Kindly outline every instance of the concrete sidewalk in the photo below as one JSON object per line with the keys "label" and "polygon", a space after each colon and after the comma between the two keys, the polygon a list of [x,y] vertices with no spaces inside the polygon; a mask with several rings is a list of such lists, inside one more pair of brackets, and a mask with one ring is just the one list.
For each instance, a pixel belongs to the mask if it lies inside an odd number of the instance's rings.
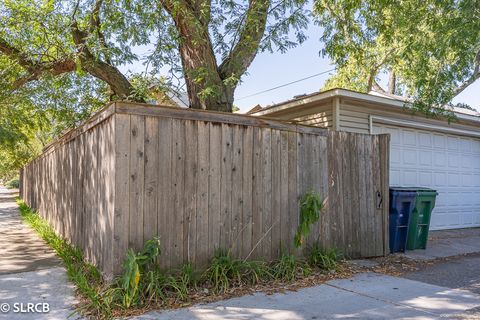
{"label": "concrete sidewalk", "polygon": [[433,260],[439,258],[443,258],[474,253],[480,253],[480,228],[473,228],[469,229],[461,229],[447,230],[431,231],[429,237],[426,250],[419,249],[412,251],[406,251],[404,256],[416,260]]}
{"label": "concrete sidewalk", "polygon": [[350,279],[334,280],[318,286],[302,289],[296,292],[281,293],[272,295],[258,294],[231,299],[219,302],[170,311],[160,312],[152,312],[131,319],[185,320],[192,319],[212,320],[229,319],[273,319],[277,320],[330,319],[422,319],[455,318],[460,314],[468,314],[468,310],[480,306],[480,295],[476,295],[466,291],[456,290],[395,277],[371,273],[362,273]]}
{"label": "concrete sidewalk", "polygon": [[[0,319],[65,319],[74,312],[73,306],[76,302],[74,296],[74,286],[67,279],[66,271],[62,266],[61,260],[57,257],[52,249],[41,239],[37,235],[34,230],[23,224],[15,200],[16,193],[6,189],[0,186]],[[37,307],[36,311],[28,310],[29,303]],[[27,312],[14,312],[21,311],[22,305]],[[46,303],[48,309],[42,309]]]}
{"label": "concrete sidewalk", "polygon": [[19,213],[15,198],[17,194],[13,191],[0,187],[0,275],[9,273],[24,272],[48,268],[61,266],[61,262],[52,249],[41,239],[37,235],[31,228],[23,223]]}

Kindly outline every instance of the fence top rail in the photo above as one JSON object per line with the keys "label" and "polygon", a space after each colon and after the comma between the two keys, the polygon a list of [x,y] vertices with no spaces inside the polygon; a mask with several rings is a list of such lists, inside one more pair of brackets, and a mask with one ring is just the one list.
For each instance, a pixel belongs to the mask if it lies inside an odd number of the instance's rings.
{"label": "fence top rail", "polygon": [[189,109],[185,109],[176,107],[155,105],[141,103],[127,102],[114,102],[107,105],[96,113],[82,124],[68,131],[59,138],[45,146],[41,154],[38,158],[52,150],[58,145],[63,144],[82,134],[106,120],[116,113],[159,117],[166,117],[178,119],[204,121],[208,122],[261,127],[325,136],[328,136],[328,130],[323,128],[312,126],[295,124],[295,121],[283,121],[265,117],[247,115],[203,110]]}
{"label": "fence top rail", "polygon": [[193,109],[185,109],[176,107],[152,105],[146,104],[126,102],[115,102],[115,113],[122,114],[127,114],[160,117],[166,117],[187,120],[191,120],[238,125],[261,127],[317,135],[324,136],[328,136],[328,130],[323,128],[312,126],[295,124],[295,121],[285,121],[264,117],[233,113]]}

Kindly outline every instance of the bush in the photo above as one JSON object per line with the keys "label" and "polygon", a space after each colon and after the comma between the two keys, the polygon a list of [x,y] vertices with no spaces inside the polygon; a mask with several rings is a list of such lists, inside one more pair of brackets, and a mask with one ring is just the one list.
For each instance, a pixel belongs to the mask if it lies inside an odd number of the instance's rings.
{"label": "bush", "polygon": [[13,179],[9,181],[6,184],[6,188],[9,189],[17,189],[21,186],[20,185],[19,179]]}

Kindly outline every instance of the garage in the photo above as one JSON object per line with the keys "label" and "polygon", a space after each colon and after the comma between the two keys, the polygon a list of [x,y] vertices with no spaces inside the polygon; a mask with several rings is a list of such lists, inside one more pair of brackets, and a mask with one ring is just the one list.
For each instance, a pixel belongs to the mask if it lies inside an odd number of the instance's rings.
{"label": "garage", "polygon": [[373,134],[389,133],[391,137],[390,158],[390,186],[422,186],[436,189],[439,194],[435,208],[432,214],[431,230],[442,229],[476,227],[480,226],[480,140],[478,139],[436,132],[374,123],[373,128]]}
{"label": "garage", "polygon": [[387,133],[391,135],[390,146],[390,186],[407,186],[427,187],[436,189],[439,193],[430,226],[432,230],[480,227],[480,112],[473,110],[452,108],[455,119],[451,121],[441,117],[428,117],[409,108],[409,101],[403,97],[375,92],[363,93],[342,89],[333,89],[328,91],[314,93],[260,109],[253,110],[254,115],[263,116],[292,121],[300,124],[324,127],[331,130],[371,134]]}

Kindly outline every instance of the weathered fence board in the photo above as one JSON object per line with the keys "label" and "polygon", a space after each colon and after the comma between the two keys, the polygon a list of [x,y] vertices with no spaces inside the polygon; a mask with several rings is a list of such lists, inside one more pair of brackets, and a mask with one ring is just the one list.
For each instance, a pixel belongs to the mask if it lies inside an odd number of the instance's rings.
{"label": "weathered fence board", "polygon": [[139,250],[145,241],[155,236],[160,237],[162,248],[161,266],[166,268],[178,267],[187,261],[203,267],[218,249],[228,250],[236,257],[255,259],[275,259],[284,250],[301,253],[293,248],[293,238],[299,222],[299,198],[308,191],[318,192],[325,201],[320,221],[313,226],[307,245],[318,240],[323,247],[335,247],[349,257],[381,256],[388,252],[388,159],[389,137],[385,135],[376,136],[330,131],[255,117],[122,103],[116,103],[106,108],[81,127],[71,131],[47,148],[43,154],[22,170],[21,195],[28,204],[37,209],[61,235],[83,250],[87,259],[109,274],[121,271],[121,263],[128,248]]}

